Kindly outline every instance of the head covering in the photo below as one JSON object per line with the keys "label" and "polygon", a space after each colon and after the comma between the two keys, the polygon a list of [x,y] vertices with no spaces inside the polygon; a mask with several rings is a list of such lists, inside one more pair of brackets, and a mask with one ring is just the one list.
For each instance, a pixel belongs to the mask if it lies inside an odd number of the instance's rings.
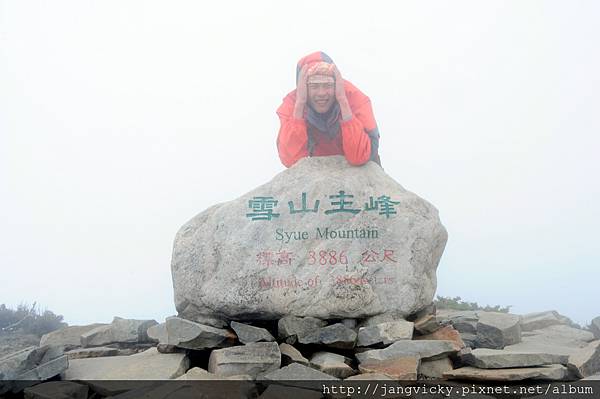
{"label": "head covering", "polygon": [[[340,130],[340,110],[339,105],[336,100],[331,108],[326,113],[317,113],[310,105],[307,107],[306,118],[310,125],[311,125],[331,138],[338,134]],[[318,76],[329,77],[334,77],[333,66],[333,60],[326,54],[320,51],[318,51],[301,58],[298,62],[296,72],[296,81],[298,80],[300,71],[305,64],[309,66],[307,73],[309,78]],[[309,134],[309,154],[312,150],[311,146],[314,145]]]}

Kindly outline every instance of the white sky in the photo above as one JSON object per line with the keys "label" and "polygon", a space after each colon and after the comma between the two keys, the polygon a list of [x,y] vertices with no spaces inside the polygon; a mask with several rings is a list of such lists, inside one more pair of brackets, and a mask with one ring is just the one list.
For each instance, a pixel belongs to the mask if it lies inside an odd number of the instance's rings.
{"label": "white sky", "polygon": [[71,324],[111,321],[113,316],[162,319],[174,313],[170,261],[174,234],[183,223],[212,204],[239,197],[283,170],[274,145],[279,124],[275,111],[284,95],[294,88],[296,60],[317,49],[329,53],[345,77],[370,96],[382,136],[380,153],[385,170],[403,186],[435,204],[450,237],[438,270],[438,294],[493,305],[513,305],[512,312],[521,313],[554,309],[583,324],[600,314],[598,235],[599,215],[600,83],[600,2],[586,1],[320,2],[212,2],[210,6],[194,1],[0,1],[0,303],[37,302],[63,316]]}

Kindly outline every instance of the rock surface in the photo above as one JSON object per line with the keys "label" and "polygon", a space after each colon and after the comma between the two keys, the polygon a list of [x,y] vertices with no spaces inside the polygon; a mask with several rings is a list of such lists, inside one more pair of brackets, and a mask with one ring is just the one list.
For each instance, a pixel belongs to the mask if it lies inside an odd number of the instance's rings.
{"label": "rock surface", "polygon": [[478,347],[494,349],[501,349],[508,345],[516,344],[521,341],[521,337],[520,316],[498,312],[477,312],[479,318],[477,324],[477,331]]}
{"label": "rock surface", "polygon": [[256,342],[264,341],[269,342],[275,341],[275,339],[266,329],[249,325],[247,324],[232,321],[230,325],[235,332],[237,336],[239,341],[245,344]]}
{"label": "rock surface", "polygon": [[491,369],[505,368],[526,367],[538,366],[554,364],[560,364],[567,365],[569,356],[543,353],[536,353],[509,351],[482,348],[478,348],[471,351],[468,355],[462,356],[462,361],[467,364],[478,368]]}
{"label": "rock surface", "polygon": [[410,356],[408,357],[397,357],[385,360],[372,360],[364,362],[359,365],[359,370],[363,373],[373,373],[382,374],[396,380],[417,380],[418,371],[420,360],[419,356]]}
{"label": "rock surface", "polygon": [[24,389],[24,399],[87,399],[89,389],[87,385],[66,381],[52,381],[40,384]]}
{"label": "rock surface", "polygon": [[112,343],[141,343],[150,342],[147,332],[148,328],[159,323],[154,320],[144,320],[126,319],[118,317],[114,317],[112,323],[108,325],[103,325],[88,331],[81,334],[81,344],[85,347],[106,345]]}
{"label": "rock surface", "polygon": [[420,340],[418,341],[398,341],[383,349],[379,349],[371,350],[356,354],[356,357],[361,363],[373,360],[386,360],[391,358],[417,356],[423,359],[434,359],[443,357],[456,352],[453,342],[449,341],[435,340]]}
{"label": "rock surface", "polygon": [[82,346],[81,345],[81,335],[107,324],[96,323],[91,325],[79,326],[69,326],[46,334],[41,337],[40,346],[47,345],[59,345],[63,346],[65,351]]}
{"label": "rock surface", "polygon": [[254,378],[261,374],[276,370],[281,366],[281,354],[278,346],[276,342],[258,342],[240,346],[236,346],[229,348],[213,350],[210,355],[208,366],[208,371],[221,376],[229,376],[245,374],[249,375]]}
{"label": "rock surface", "polygon": [[0,394],[10,391],[16,392],[26,387],[51,378],[60,374],[68,367],[69,363],[67,357],[63,352],[62,346],[49,345],[45,345],[40,347],[30,347],[11,354],[0,359],[0,381],[7,380],[6,384],[0,384]]}
{"label": "rock surface", "polygon": [[382,344],[387,345],[399,340],[408,340],[412,339],[414,328],[414,324],[411,322],[401,320],[382,323],[372,326],[363,327],[359,328],[357,346],[370,346],[378,344]]}
{"label": "rock surface", "polygon": [[189,360],[186,355],[181,353],[169,354],[163,354],[158,352],[154,347],[143,352],[128,356],[119,356],[83,359],[77,359],[70,361],[69,367],[64,374],[64,380],[157,380],[172,379],[184,374],[189,367]]}
{"label": "rock surface", "polygon": [[[361,167],[350,166],[342,156],[304,158],[263,185],[235,200],[212,206],[182,226],[175,238],[172,262],[172,270],[176,307],[181,317],[192,319],[205,315],[237,320],[276,319],[285,315],[312,316],[324,319],[345,318],[359,318],[395,310],[408,315],[431,303],[436,287],[436,269],[447,240],[447,234],[439,219],[437,210],[429,203],[403,188],[372,161]],[[319,204],[313,213],[317,199]]]}
{"label": "rock surface", "polygon": [[323,372],[338,378],[345,378],[355,374],[357,372],[349,366],[351,360],[341,355],[328,352],[321,351],[314,354],[313,355],[310,360],[311,365]]}

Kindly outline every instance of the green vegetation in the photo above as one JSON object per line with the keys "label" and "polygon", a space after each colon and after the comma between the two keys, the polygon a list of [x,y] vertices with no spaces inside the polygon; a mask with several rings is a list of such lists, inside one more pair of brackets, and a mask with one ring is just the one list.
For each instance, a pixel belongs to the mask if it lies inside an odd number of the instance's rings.
{"label": "green vegetation", "polygon": [[491,311],[498,312],[509,313],[511,305],[503,307],[499,305],[492,306],[486,305],[485,307],[480,305],[475,302],[468,302],[464,301],[458,296],[453,298],[440,296],[438,295],[434,301],[436,308],[441,309],[466,310],[474,310]]}
{"label": "green vegetation", "polygon": [[31,307],[25,303],[21,303],[14,309],[9,308],[4,304],[0,304],[0,331],[11,332],[20,332],[24,334],[32,334],[40,336],[68,325],[63,321],[63,316],[54,314],[53,312],[45,309],[43,310],[36,308],[36,302]]}

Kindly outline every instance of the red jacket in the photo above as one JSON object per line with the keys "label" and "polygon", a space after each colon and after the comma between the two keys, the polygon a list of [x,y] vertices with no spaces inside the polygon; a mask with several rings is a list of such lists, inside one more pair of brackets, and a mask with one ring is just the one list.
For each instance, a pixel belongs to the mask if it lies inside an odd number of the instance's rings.
{"label": "red jacket", "polygon": [[[371,105],[370,99],[351,83],[344,79],[344,86],[347,98],[353,114],[351,120],[339,122],[341,133],[330,139],[312,126],[314,145],[312,156],[344,155],[349,163],[353,165],[361,165],[372,159],[379,164],[379,158],[377,154],[379,136]],[[284,99],[277,111],[281,124],[277,140],[277,147],[281,161],[287,167],[291,166],[303,157],[309,156],[308,149],[308,143],[307,122],[303,119],[294,119],[293,114],[296,97],[296,90],[292,90]]]}

